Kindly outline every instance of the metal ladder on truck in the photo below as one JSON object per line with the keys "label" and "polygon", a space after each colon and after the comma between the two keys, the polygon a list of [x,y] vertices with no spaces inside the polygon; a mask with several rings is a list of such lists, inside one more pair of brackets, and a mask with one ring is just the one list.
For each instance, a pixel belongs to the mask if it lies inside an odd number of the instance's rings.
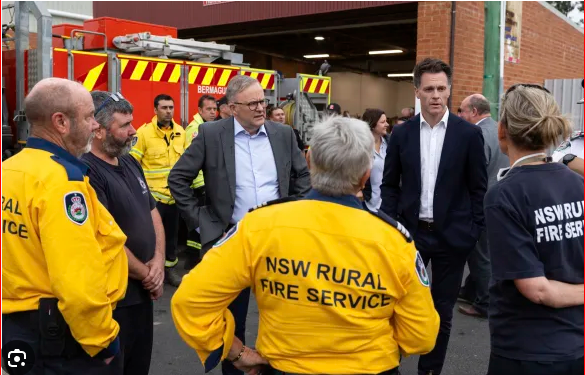
{"label": "metal ladder on truck", "polygon": [[243,60],[243,56],[234,52],[235,46],[222,44],[218,44],[213,42],[201,42],[190,39],[181,39],[164,36],[153,35],[148,32],[143,32],[114,37],[113,44],[120,50],[125,52],[134,54],[139,53],[144,56],[155,57],[163,57],[188,60],[204,63],[211,63],[220,58],[230,61],[232,65],[241,65]]}

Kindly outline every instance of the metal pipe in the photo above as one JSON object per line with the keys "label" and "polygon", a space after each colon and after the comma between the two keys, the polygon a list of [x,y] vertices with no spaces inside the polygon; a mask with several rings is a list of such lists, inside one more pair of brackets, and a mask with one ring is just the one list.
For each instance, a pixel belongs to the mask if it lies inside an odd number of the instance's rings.
{"label": "metal pipe", "polygon": [[500,11],[501,5],[497,2],[486,1],[484,4],[485,12],[484,31],[484,59],[483,92],[484,96],[488,99],[491,105],[491,116],[497,119],[499,104],[499,55],[500,45],[499,33]]}
{"label": "metal pipe", "polygon": [[93,19],[93,17],[88,15],[81,14],[64,11],[52,9],[48,9],[49,13],[53,16],[63,17],[66,18],[83,21]]}
{"label": "metal pipe", "polygon": [[[455,48],[454,44],[455,40],[456,13],[456,1],[451,1],[452,7],[451,21],[450,36],[450,49],[449,64],[453,74],[454,72],[454,58]],[[452,95],[450,95],[448,101],[448,108],[450,109],[452,106]],[[451,84],[452,86],[452,81]],[[452,88],[451,91],[452,93]]]}
{"label": "metal pipe", "polygon": [[84,30],[80,29],[72,29],[71,32],[70,37],[72,41],[74,38],[74,33],[76,32],[81,34],[85,34],[100,35],[104,37],[104,50],[106,54],[108,50],[107,47],[108,42],[107,35],[104,33],[97,32]]}
{"label": "metal pipe", "polygon": [[[503,97],[504,91],[504,85],[505,51],[505,47],[506,43],[505,36],[506,9],[506,1],[501,1],[500,20],[500,58],[499,81],[499,89],[498,102],[500,102]],[[498,119],[500,118],[501,112],[501,105],[498,105]]]}

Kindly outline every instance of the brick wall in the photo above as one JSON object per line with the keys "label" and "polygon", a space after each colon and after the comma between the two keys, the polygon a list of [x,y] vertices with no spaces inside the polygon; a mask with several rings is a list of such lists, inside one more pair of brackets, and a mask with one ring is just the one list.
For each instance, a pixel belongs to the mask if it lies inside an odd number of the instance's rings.
{"label": "brick wall", "polygon": [[[514,83],[527,82],[543,84],[545,79],[569,78],[580,78],[584,76],[584,35],[569,24],[536,1],[523,2],[520,53],[520,62],[516,64],[506,62],[504,70],[505,90]],[[483,85],[484,53],[484,2],[458,1],[456,9],[454,72],[452,92],[452,110],[455,110],[466,96],[482,91]],[[449,62],[451,7],[451,2],[419,2],[417,33],[417,62],[427,57],[434,57]]]}
{"label": "brick wall", "polygon": [[449,61],[450,38],[451,16],[451,2],[445,1],[441,2],[421,1],[418,5],[417,38],[417,62],[429,57],[439,58],[447,62]]}
{"label": "brick wall", "polygon": [[455,46],[453,75],[452,100],[452,110],[456,111],[463,99],[473,93],[481,93],[483,85],[484,59],[484,1],[458,1],[456,8],[455,37]]}
{"label": "brick wall", "polygon": [[557,16],[538,2],[523,2],[522,17],[522,25],[520,45],[520,62],[516,64],[506,62],[504,72],[505,89],[515,83],[533,83],[544,84],[545,79],[583,78],[584,72],[584,35],[562,19]]}

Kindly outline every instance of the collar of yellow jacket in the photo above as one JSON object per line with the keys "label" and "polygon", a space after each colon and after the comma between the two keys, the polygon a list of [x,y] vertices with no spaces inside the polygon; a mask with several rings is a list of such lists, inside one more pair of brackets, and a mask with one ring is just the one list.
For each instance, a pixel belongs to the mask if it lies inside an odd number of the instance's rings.
{"label": "collar of yellow jacket", "polygon": [[204,123],[206,121],[201,117],[202,116],[198,113],[193,116],[193,121],[199,125]]}
{"label": "collar of yellow jacket", "polygon": [[[159,137],[164,138],[165,137],[165,133],[158,126],[157,116],[156,115],[152,118],[151,123],[152,127],[153,126],[155,134],[157,134]],[[182,132],[184,129],[172,119],[173,128],[173,132]]]}

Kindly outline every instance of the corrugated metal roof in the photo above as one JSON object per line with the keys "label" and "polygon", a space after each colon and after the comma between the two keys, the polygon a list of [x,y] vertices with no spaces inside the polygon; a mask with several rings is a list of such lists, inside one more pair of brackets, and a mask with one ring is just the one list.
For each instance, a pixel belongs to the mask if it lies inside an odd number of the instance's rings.
{"label": "corrugated metal roof", "polygon": [[93,1],[94,17],[112,17],[173,26],[179,29],[186,29],[263,20],[307,15],[391,5],[403,2],[391,1],[277,1],[270,2],[248,1],[234,1],[204,6],[204,3],[214,3],[200,1],[178,2],[156,1],[141,2],[115,1]]}
{"label": "corrugated metal roof", "polygon": [[584,98],[584,91],[582,85],[582,79],[556,79],[554,80],[545,80],[545,86],[554,96],[560,107],[563,114],[570,115],[573,122],[573,126],[574,130],[584,130],[584,104],[576,104]]}

